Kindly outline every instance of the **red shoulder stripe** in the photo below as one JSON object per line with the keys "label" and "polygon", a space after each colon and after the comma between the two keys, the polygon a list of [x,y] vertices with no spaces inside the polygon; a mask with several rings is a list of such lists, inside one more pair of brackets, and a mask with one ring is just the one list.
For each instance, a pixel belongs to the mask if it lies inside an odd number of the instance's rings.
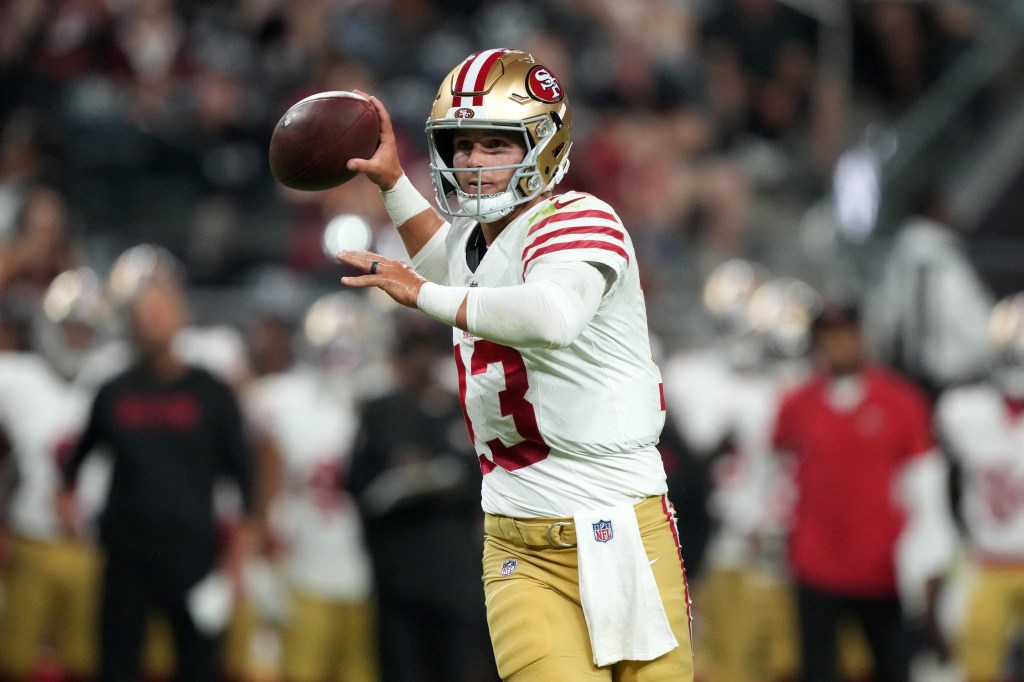
{"label": "red shoulder stripe", "polygon": [[578,240],[580,241],[556,243],[537,249],[523,264],[522,273],[524,277],[529,264],[535,259],[548,253],[567,250],[600,249],[609,251],[620,256],[629,262],[629,255],[620,245],[600,240]]}
{"label": "red shoulder stripe", "polygon": [[597,227],[589,225],[561,228],[553,230],[533,240],[524,250],[524,256],[530,250],[553,239],[567,235],[575,234],[606,235],[614,238],[621,242],[624,238],[621,230],[605,226],[603,227]]}
{"label": "red shoulder stripe", "polygon": [[528,236],[545,227],[553,223],[584,218],[593,218],[607,220],[614,222],[618,225],[619,222],[615,215],[607,211],[596,209],[589,209],[580,211],[562,212],[556,213],[541,220],[531,227],[528,232]]}

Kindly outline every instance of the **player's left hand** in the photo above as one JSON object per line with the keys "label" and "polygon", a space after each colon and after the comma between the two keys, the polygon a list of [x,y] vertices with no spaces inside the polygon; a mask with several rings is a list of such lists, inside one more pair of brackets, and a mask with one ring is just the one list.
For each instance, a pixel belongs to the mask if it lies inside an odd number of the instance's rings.
{"label": "player's left hand", "polygon": [[222,552],[221,561],[221,567],[228,579],[234,592],[236,599],[244,599],[246,590],[245,583],[245,567],[254,553],[254,533],[252,521],[244,521],[228,529],[225,545]]}
{"label": "player's left hand", "polygon": [[407,263],[387,258],[369,251],[342,251],[335,255],[338,261],[351,266],[367,274],[356,276],[341,277],[341,284],[353,287],[364,287],[377,286],[402,305],[415,309],[421,287],[426,281]]}
{"label": "player's left hand", "polygon": [[55,501],[55,509],[62,532],[69,538],[78,538],[81,534],[81,519],[79,514],[77,498],[71,489],[61,489],[57,494]]}

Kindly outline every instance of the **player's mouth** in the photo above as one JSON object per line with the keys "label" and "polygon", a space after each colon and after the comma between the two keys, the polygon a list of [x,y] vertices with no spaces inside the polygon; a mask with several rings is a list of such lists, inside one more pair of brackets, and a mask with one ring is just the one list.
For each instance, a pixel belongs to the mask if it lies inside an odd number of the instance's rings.
{"label": "player's mouth", "polygon": [[475,182],[469,182],[468,192],[472,194],[477,194],[486,195],[496,193],[500,190],[493,184],[486,182],[481,183]]}

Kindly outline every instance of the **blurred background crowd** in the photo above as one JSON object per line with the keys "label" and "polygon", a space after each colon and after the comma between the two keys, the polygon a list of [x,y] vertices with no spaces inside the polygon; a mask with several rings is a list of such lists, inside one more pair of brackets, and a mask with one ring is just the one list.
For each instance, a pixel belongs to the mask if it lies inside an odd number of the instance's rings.
{"label": "blurred background crowd", "polygon": [[[1001,326],[991,324],[996,303],[1024,288],[1024,145],[1024,4],[1011,0],[491,0],[0,0],[0,343],[2,354],[35,353],[86,396],[125,363],[123,306],[139,280],[159,272],[182,286],[192,317],[177,346],[183,358],[208,368],[235,388],[255,435],[254,462],[263,508],[292,508],[256,552],[302,592],[361,607],[343,617],[365,660],[339,679],[491,679],[479,584],[477,473],[469,449],[455,402],[446,331],[361,293],[338,294],[338,248],[370,248],[393,257],[405,256],[372,185],[362,178],[323,193],[289,191],[272,180],[266,156],[271,130],[287,107],[314,91],[359,89],[380,96],[395,119],[405,170],[430,197],[423,124],[440,80],[461,58],[484,47],[507,46],[530,51],[559,75],[571,98],[575,142],[565,187],[595,193],[616,208],[637,246],[658,358],[666,369],[669,421],[663,445],[697,599],[695,633],[698,667],[707,682],[794,678],[796,659],[783,653],[757,677],[731,660],[770,654],[731,649],[720,635],[737,627],[700,603],[702,585],[724,555],[729,569],[772,563],[771,584],[787,583],[774,543],[785,533],[759,534],[758,552],[726,553],[714,539],[735,509],[714,496],[732,472],[720,455],[742,450],[732,426],[709,435],[702,403],[672,392],[672,378],[736,376],[770,376],[773,397],[807,373],[810,323],[828,301],[856,305],[870,357],[912,379],[932,405],[963,382],[987,379],[1018,331],[1005,304]],[[348,652],[340,642],[296,643],[270,597],[231,621],[227,672],[237,678],[273,680],[295,646]],[[313,499],[328,533],[338,532],[336,562],[295,558],[304,526],[287,499]],[[4,518],[0,565],[10,570],[21,530],[9,511]],[[871,666],[854,643],[845,669],[851,678],[869,679]],[[29,388],[0,376],[0,405],[16,404]],[[331,442],[306,443],[319,425],[345,412]],[[324,403],[312,375],[340,407],[320,422],[307,414]],[[762,608],[723,581],[734,613]],[[0,659],[21,664],[33,656],[0,639]],[[8,466],[19,461],[13,425],[3,419]],[[747,445],[767,449],[772,426],[766,417]],[[146,659],[155,676],[169,670],[158,642]],[[404,650],[410,667],[379,671],[402,658],[366,652]],[[741,392],[724,392],[725,412],[742,412]],[[17,490],[25,474],[6,466],[7,489]],[[285,388],[266,386],[294,373],[306,377]],[[32,665],[52,675],[55,653]],[[88,672],[90,656],[79,652],[76,675]],[[461,671],[440,666],[453,658],[467,663]],[[286,434],[286,421],[309,425]]]}

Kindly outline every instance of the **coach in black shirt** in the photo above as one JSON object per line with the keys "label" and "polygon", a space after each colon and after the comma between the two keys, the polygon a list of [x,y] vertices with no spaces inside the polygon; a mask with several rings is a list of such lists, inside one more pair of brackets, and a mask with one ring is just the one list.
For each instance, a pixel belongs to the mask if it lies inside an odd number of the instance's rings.
{"label": "coach in black shirt", "polygon": [[[237,581],[248,533],[244,528],[222,549],[213,508],[214,483],[223,473],[237,481],[247,511],[250,507],[250,463],[240,410],[232,388],[208,372],[182,363],[171,351],[171,343],[184,324],[186,315],[180,291],[170,283],[153,281],[144,286],[131,310],[138,362],[98,390],[87,426],[64,469],[66,489],[70,489],[83,460],[95,447],[103,447],[112,455],[113,469],[107,505],[100,520],[100,537],[105,556],[101,618],[101,678],[103,682],[134,682],[138,679],[142,641],[149,611],[162,613],[171,625],[175,640],[178,681],[194,682],[217,679],[217,637],[197,624],[188,605],[188,593],[220,564]],[[70,530],[75,521],[68,494],[58,502],[61,516]]]}

